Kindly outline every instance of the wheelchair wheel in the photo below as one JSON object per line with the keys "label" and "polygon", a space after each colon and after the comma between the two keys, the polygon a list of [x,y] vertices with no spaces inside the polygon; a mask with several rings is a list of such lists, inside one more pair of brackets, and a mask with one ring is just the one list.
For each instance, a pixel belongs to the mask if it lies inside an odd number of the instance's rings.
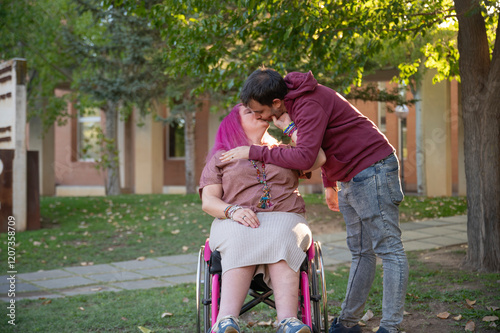
{"label": "wheelchair wheel", "polygon": [[311,262],[310,266],[311,288],[313,331],[316,333],[324,332],[324,333],[328,332],[327,296],[326,288],[326,284],[323,260],[321,248],[321,243],[318,242],[314,242],[315,250],[315,255]]}
{"label": "wheelchair wheel", "polygon": [[[201,246],[199,253],[197,269],[196,292],[197,321],[197,333],[205,332],[203,333],[209,332],[211,328],[210,321],[210,309],[211,305],[210,298],[210,276],[209,267],[208,263],[204,259],[204,250],[205,246]],[[203,321],[203,330],[201,329],[202,325],[202,319]]]}

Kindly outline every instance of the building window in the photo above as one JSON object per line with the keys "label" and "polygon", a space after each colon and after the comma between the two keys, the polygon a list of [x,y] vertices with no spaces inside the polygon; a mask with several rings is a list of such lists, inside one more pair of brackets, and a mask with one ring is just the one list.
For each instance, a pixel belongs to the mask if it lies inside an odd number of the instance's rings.
{"label": "building window", "polygon": [[168,134],[168,152],[167,156],[170,158],[185,158],[185,151],[184,128],[184,120],[182,119],[177,122],[173,123],[169,125]]}
{"label": "building window", "polygon": [[[385,102],[378,102],[378,126],[379,130],[383,133],[386,133],[386,117],[387,107]],[[378,82],[378,89],[381,90],[385,90],[386,86],[385,82]]]}
{"label": "building window", "polygon": [[[409,110],[406,104],[403,108],[406,113],[405,117],[400,118],[401,136],[400,140],[401,140],[401,146],[400,152],[401,150],[401,154],[400,158],[402,159],[406,159],[408,158],[407,137],[407,118]],[[404,101],[406,98],[406,86],[403,82],[399,84],[399,87],[400,93]]]}
{"label": "building window", "polygon": [[408,157],[407,138],[407,132],[406,119],[400,119],[400,125],[401,131],[400,144],[401,150],[400,159],[407,159]]}
{"label": "building window", "polygon": [[77,134],[77,138],[78,160],[81,161],[91,162],[97,160],[99,157],[99,135],[101,128],[101,123],[100,110],[96,108],[97,109],[89,109],[78,114]]}

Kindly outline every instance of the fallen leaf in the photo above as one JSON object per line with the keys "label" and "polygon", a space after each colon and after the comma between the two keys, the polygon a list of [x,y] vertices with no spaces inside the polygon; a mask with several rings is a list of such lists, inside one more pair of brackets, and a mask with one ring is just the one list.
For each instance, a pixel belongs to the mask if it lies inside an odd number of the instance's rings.
{"label": "fallen leaf", "polygon": [[447,319],[450,315],[450,313],[448,312],[444,312],[437,314],[437,317],[441,319]]}
{"label": "fallen leaf", "polygon": [[100,287],[95,287],[97,288],[91,288],[91,291],[100,291],[104,288]]}
{"label": "fallen leaf", "polygon": [[491,322],[495,321],[499,319],[499,317],[495,316],[486,316],[481,320],[487,322]]}
{"label": "fallen leaf", "polygon": [[367,322],[368,321],[372,318],[373,318],[374,315],[372,311],[370,310],[369,309],[361,319],[361,321]]}
{"label": "fallen leaf", "polygon": [[142,331],[140,332],[147,333],[152,333],[153,331],[147,328],[140,326],[137,327]]}
{"label": "fallen leaf", "polygon": [[42,301],[42,305],[46,305],[51,303],[53,301],[51,300],[47,300],[43,302]]}
{"label": "fallen leaf", "polygon": [[268,320],[270,321],[261,321],[256,324],[259,326],[271,326],[272,324],[272,320]]}
{"label": "fallen leaf", "polygon": [[372,329],[372,332],[377,332],[379,328],[380,327],[376,327]]}
{"label": "fallen leaf", "polygon": [[496,323],[492,322],[493,323],[490,323],[489,327],[491,327],[496,328],[497,327]]}
{"label": "fallen leaf", "polygon": [[145,256],[141,256],[136,259],[138,261],[143,261],[147,258]]}
{"label": "fallen leaf", "polygon": [[82,311],[84,311],[86,310],[82,307],[77,308]]}
{"label": "fallen leaf", "polygon": [[500,307],[494,306],[486,306],[487,309],[491,311],[496,311],[500,309]]}
{"label": "fallen leaf", "polygon": [[467,304],[471,307],[476,304],[476,300],[472,301],[468,299],[466,299]]}
{"label": "fallen leaf", "polygon": [[469,331],[474,332],[475,330],[475,323],[471,320],[470,320],[466,323],[465,327],[465,331]]}
{"label": "fallen leaf", "polygon": [[361,327],[365,327],[366,325],[367,324],[361,321],[360,321],[356,324],[359,325]]}
{"label": "fallen leaf", "polygon": [[173,314],[169,312],[165,312],[161,315],[161,319],[162,318],[169,316],[173,316]]}
{"label": "fallen leaf", "polygon": [[178,229],[171,231],[171,234],[175,235],[179,233],[181,231]]}
{"label": "fallen leaf", "polygon": [[182,251],[185,252],[190,248],[187,246],[182,246]]}
{"label": "fallen leaf", "polygon": [[186,297],[184,297],[182,301],[185,303],[189,302],[189,299]]}
{"label": "fallen leaf", "polygon": [[406,311],[404,311],[403,315],[410,315],[412,314]]}
{"label": "fallen leaf", "polygon": [[128,319],[125,317],[121,317],[121,320],[127,321]]}
{"label": "fallen leaf", "polygon": [[458,321],[462,319],[462,315],[458,315],[458,316],[452,318],[456,321]]}

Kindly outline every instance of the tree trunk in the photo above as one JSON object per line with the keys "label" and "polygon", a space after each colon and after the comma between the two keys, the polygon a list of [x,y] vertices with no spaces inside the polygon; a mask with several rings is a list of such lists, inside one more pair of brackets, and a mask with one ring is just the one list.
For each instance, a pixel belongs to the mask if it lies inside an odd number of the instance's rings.
{"label": "tree trunk", "polygon": [[191,111],[187,110],[184,117],[185,121],[184,133],[185,139],[185,173],[186,193],[191,194],[196,193],[195,166],[196,168],[195,157],[195,118],[196,112]]}
{"label": "tree trunk", "polygon": [[500,272],[500,118],[500,52],[499,27],[497,27],[496,44],[491,62],[484,19],[479,8],[479,1],[469,0],[454,0],[459,23],[458,44],[460,55],[460,73],[462,85],[462,105],[465,140],[464,145],[468,208],[468,223],[467,227],[468,241],[468,249],[465,263],[472,268],[482,271]]}
{"label": "tree trunk", "polygon": [[104,154],[106,154],[105,160],[106,174],[106,195],[121,195],[119,171],[119,160],[117,144],[117,135],[118,113],[118,103],[108,101],[106,111],[106,126],[105,135],[106,139],[104,142]]}

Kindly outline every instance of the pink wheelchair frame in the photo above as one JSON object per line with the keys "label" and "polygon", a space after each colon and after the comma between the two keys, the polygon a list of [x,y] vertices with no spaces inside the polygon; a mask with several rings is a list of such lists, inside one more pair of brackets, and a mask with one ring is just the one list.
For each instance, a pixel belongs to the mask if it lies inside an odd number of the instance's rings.
{"label": "pink wheelchair frame", "polygon": [[[300,270],[299,295],[299,316],[304,323],[310,327],[314,333],[328,332],[327,299],[326,286],[321,246],[320,242],[313,242],[307,251],[307,256]],[[211,266],[218,266],[216,257],[218,251],[212,252],[209,246],[209,240],[202,246],[199,252],[196,287],[197,321],[197,333],[212,333],[211,328],[217,319],[220,294],[221,274],[220,269]],[[259,303],[264,303],[275,308],[274,300],[270,297],[274,293],[264,283],[258,283],[255,278],[248,293],[253,299],[243,305],[240,315],[246,312]],[[201,324],[203,311],[203,331]]]}

